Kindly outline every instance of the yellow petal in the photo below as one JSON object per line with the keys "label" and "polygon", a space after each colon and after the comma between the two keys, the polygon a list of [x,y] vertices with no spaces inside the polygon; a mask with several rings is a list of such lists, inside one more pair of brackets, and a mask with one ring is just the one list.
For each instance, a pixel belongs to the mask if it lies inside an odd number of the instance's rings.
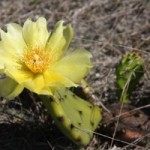
{"label": "yellow petal", "polygon": [[54,91],[53,92],[53,87],[44,87],[44,88],[40,90],[39,94],[42,95],[53,95]]}
{"label": "yellow petal", "polygon": [[52,71],[47,71],[44,73],[45,85],[47,86],[54,87],[55,86],[62,85],[67,87],[76,86],[78,86],[68,78],[67,78],[60,73]]}
{"label": "yellow petal", "polygon": [[76,50],[70,54],[66,56],[57,62],[55,65],[51,67],[51,70],[61,74],[62,75],[69,79],[75,83],[79,83],[81,80],[81,79],[85,77],[85,76],[89,71],[92,66],[90,59],[92,57],[90,53],[87,51],[83,49],[80,49]]}
{"label": "yellow petal", "polygon": [[14,67],[18,65],[18,59],[21,59],[14,54],[15,55],[13,55],[8,52],[7,54],[7,52],[4,48],[2,44],[2,41],[0,41],[0,70],[6,71],[5,70],[5,69],[7,65],[10,66],[11,69],[13,65],[13,67]]}
{"label": "yellow petal", "polygon": [[23,30],[23,36],[25,41],[28,46],[34,48],[32,47],[44,48],[49,35],[47,28],[47,23],[45,19],[46,18],[41,17],[35,22],[34,22],[29,19],[24,23]]}
{"label": "yellow petal", "polygon": [[42,74],[39,74],[35,75],[32,79],[32,80],[27,81],[23,83],[24,87],[25,87],[31,91],[36,93],[39,94],[41,90],[45,85],[44,84],[45,82]]}
{"label": "yellow petal", "polygon": [[6,68],[8,69],[5,70],[5,74],[11,78],[16,81],[23,86],[33,92],[38,93],[39,93],[39,92],[45,85],[45,81],[43,77],[43,74],[35,74],[28,69],[24,67],[25,68],[21,67],[23,68],[20,67],[16,68],[18,67],[13,68],[13,67],[11,68],[7,66]]}
{"label": "yellow petal", "polygon": [[46,94],[51,95],[52,91],[50,90],[55,88],[54,87],[60,86],[63,85],[67,87],[76,86],[72,81],[68,79],[57,73],[48,71],[46,71],[42,74],[38,74],[33,77],[31,81],[28,81],[22,84],[26,87],[26,88],[38,94]]}
{"label": "yellow petal", "polygon": [[[44,74],[35,74],[33,73],[29,70],[24,69],[8,68],[7,66],[7,70],[6,68],[5,72],[8,76],[16,81],[23,86],[31,91],[36,93],[39,94],[39,93],[44,92],[44,89],[43,92],[42,90],[45,86],[46,88],[46,83],[44,78],[43,75]],[[46,93],[42,93],[44,94]]]}
{"label": "yellow petal", "polygon": [[17,65],[19,66],[13,66],[9,65],[11,66],[6,66],[5,72],[4,73],[11,78],[16,81],[20,84],[21,84],[25,82],[30,81],[33,79],[34,75],[31,71],[26,68],[22,66]]}
{"label": "yellow petal", "polygon": [[22,36],[22,28],[18,25],[14,23],[10,23],[12,24],[8,24],[7,27],[7,33],[6,33],[2,30],[0,30],[1,38],[1,42],[2,40],[1,44],[3,47],[4,48],[3,53],[7,53],[8,55],[8,53],[14,56],[15,55],[22,56],[22,52],[23,53],[26,46],[26,45]]}
{"label": "yellow petal", "polygon": [[17,96],[23,91],[24,87],[21,85],[20,85],[16,82],[10,78],[8,77],[7,77],[3,79],[0,79],[0,88],[1,86],[0,91],[0,95],[1,97],[5,97],[7,99],[12,99]]}
{"label": "yellow petal", "polygon": [[4,73],[11,78],[16,81],[23,86],[31,91],[36,93],[39,94],[51,93],[51,91],[47,92],[48,87],[56,87],[62,85],[67,86],[65,87],[77,86],[71,80],[65,77],[60,73],[61,74],[51,71],[48,70],[43,73],[35,74],[33,73],[29,70],[24,68],[18,67],[19,68],[15,67],[14,68],[9,66],[9,67],[7,66]]}
{"label": "yellow petal", "polygon": [[2,30],[0,30],[1,35],[0,48],[0,69],[5,69],[3,68],[7,66],[5,65],[16,66],[18,64],[18,60],[20,61],[22,56],[24,52],[24,47],[25,49],[26,45],[22,36],[22,30],[21,26],[18,25],[14,23],[11,23],[7,25],[7,33],[6,33]]}
{"label": "yellow petal", "polygon": [[63,26],[63,21],[59,21],[56,25],[49,38],[46,46],[46,50],[50,51],[50,53],[52,57],[52,61],[55,61],[59,59],[68,47],[73,36],[73,31],[71,25]]}

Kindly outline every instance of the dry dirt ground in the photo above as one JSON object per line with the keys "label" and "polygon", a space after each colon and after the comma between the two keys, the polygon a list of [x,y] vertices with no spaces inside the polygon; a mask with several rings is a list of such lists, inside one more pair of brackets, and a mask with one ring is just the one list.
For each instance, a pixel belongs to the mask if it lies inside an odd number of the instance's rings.
{"label": "dry dirt ground", "polygon": [[[146,73],[137,90],[132,97],[132,103],[137,108],[144,106],[148,107],[141,110],[149,117],[150,113],[149,109],[150,99],[150,62],[149,58],[150,54],[150,0],[25,0],[0,0],[0,27],[4,29],[4,25],[10,22],[16,22],[22,24],[28,18],[36,19],[40,16],[44,16],[48,21],[48,26],[51,30],[57,21],[62,19],[72,24],[75,35],[70,47],[72,49],[84,47],[93,54],[93,64],[95,65],[87,77],[88,82],[94,89],[100,101],[101,101],[105,104],[111,104],[117,101],[116,95],[115,78],[115,67],[123,55],[124,54],[130,52],[132,48],[133,48],[142,53],[145,63]],[[109,148],[114,150],[118,149],[134,149],[139,150],[150,149],[149,138],[150,124],[147,128],[145,136],[147,136],[147,143],[143,142],[138,148],[139,143],[134,141],[135,146],[127,144],[114,142],[111,147],[109,138],[106,138],[102,135],[96,135],[95,137],[89,146],[83,148],[79,148],[62,135],[52,121],[50,117],[47,116],[45,111],[40,102],[35,102],[30,93],[30,96],[26,90],[21,95],[21,96],[6,104],[4,99],[1,100],[0,111],[0,150],[76,150],[80,149],[85,150],[94,150],[107,149]]]}

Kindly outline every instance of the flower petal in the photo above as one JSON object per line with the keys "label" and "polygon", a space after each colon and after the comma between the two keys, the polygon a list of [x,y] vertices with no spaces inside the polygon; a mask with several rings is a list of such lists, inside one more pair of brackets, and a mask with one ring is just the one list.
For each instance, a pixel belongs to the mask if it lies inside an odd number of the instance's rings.
{"label": "flower petal", "polygon": [[13,66],[13,67],[18,65],[18,59],[21,59],[14,54],[13,55],[8,52],[8,54],[6,49],[6,52],[2,44],[2,41],[0,41],[0,70],[4,72],[7,65],[11,67]]}
{"label": "flower petal", "polygon": [[8,24],[7,27],[7,33],[6,33],[2,30],[0,30],[1,38],[1,42],[2,40],[1,45],[2,45],[4,49],[3,51],[8,54],[8,53],[14,56],[14,55],[18,55],[19,56],[23,54],[21,53],[23,53],[26,46],[26,45],[22,36],[22,30],[21,26],[18,25],[14,23],[10,23],[12,24]]}
{"label": "flower petal", "polygon": [[70,80],[57,73],[48,71],[44,71],[46,72],[43,74],[39,74],[33,77],[32,81],[28,81],[22,84],[26,87],[26,88],[38,94],[46,94],[51,95],[52,91],[51,89],[53,89],[58,86],[63,85],[65,85],[67,87],[76,86],[76,84],[75,84]]}
{"label": "flower petal", "polygon": [[25,83],[23,82],[31,81],[33,79],[34,75],[31,71],[26,68],[22,66],[13,66],[9,65],[11,66],[6,66],[5,72],[4,73],[11,78],[16,81],[20,84]]}
{"label": "flower petal", "polygon": [[23,91],[24,87],[21,85],[20,85],[16,82],[10,78],[8,77],[7,77],[3,79],[0,79],[0,88],[1,86],[0,91],[0,96],[5,97],[7,99],[12,99],[17,96]]}
{"label": "flower petal", "polygon": [[65,87],[78,86],[69,79],[60,74],[53,71],[50,71],[48,70],[41,74],[33,74],[31,71],[24,68],[14,67],[16,68],[6,66],[5,72],[4,73],[11,78],[16,81],[23,86],[31,91],[36,93],[39,94],[48,94],[50,95],[52,93],[50,89],[51,86],[52,88],[56,86],[56,87],[62,85],[67,86]]}
{"label": "flower petal", "polygon": [[47,86],[51,86],[52,87],[60,85],[62,85],[66,87],[77,86],[76,84],[69,79],[64,76],[63,75],[53,71],[47,71],[44,73],[45,85]]}
{"label": "flower petal", "polygon": [[50,53],[52,57],[52,61],[55,61],[59,59],[68,47],[73,36],[73,31],[71,25],[63,26],[63,21],[59,21],[56,25],[48,40],[46,47],[46,50],[50,51]]}
{"label": "flower petal", "polygon": [[23,30],[23,36],[25,41],[28,46],[32,48],[36,47],[40,48],[44,48],[49,35],[47,28],[47,23],[45,19],[46,18],[41,17],[35,22],[33,22],[33,21],[29,19],[24,23]]}
{"label": "flower petal", "polygon": [[[50,35],[47,29],[47,23],[45,18],[40,18],[34,22],[28,19],[24,24],[23,28],[16,24],[8,24],[7,27],[8,32],[6,33],[1,30],[1,37],[2,41],[0,41],[0,71],[8,76],[15,83],[14,87],[19,86],[29,89],[29,90],[38,94],[45,94],[52,95],[56,88],[63,86],[67,87],[76,86],[80,81],[87,73],[91,67],[91,63],[90,58],[91,57],[90,53],[84,50],[77,50],[67,56],[64,55],[69,45],[73,35],[73,31],[71,25],[64,26],[63,21],[59,21],[56,25],[53,31]],[[46,50],[51,55],[51,60],[49,68],[45,68],[42,73],[36,73],[28,68],[28,64],[26,67],[26,62],[24,62],[24,55],[26,50]],[[32,56],[27,59],[31,60],[33,56],[37,58],[36,54]]]}
{"label": "flower petal", "polygon": [[62,75],[69,79],[75,83],[79,83],[81,80],[81,79],[85,77],[85,76],[89,71],[92,66],[90,59],[92,57],[90,53],[87,51],[83,49],[80,49],[76,50],[70,54],[66,56],[56,63],[55,65],[50,68],[51,70],[61,74]]}

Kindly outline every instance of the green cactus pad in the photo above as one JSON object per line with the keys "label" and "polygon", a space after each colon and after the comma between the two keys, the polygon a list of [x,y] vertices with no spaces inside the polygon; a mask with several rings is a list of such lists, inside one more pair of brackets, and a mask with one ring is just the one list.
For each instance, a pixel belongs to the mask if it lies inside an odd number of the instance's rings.
{"label": "green cactus pad", "polygon": [[129,102],[129,98],[132,92],[135,90],[138,83],[142,76],[143,76],[144,72],[143,60],[140,53],[134,51],[124,56],[123,57],[120,63],[117,67],[116,71],[117,79],[116,77],[117,89],[118,95],[120,99],[120,101],[124,101],[122,102],[127,103]]}
{"label": "green cactus pad", "polygon": [[42,97],[44,103],[46,108],[47,108],[49,114],[51,115],[59,129],[69,138],[75,143],[79,145],[87,145],[90,141],[93,136],[93,131],[97,128],[100,121],[102,117],[101,114],[101,109],[98,107],[93,105],[77,96],[72,92],[69,89],[63,88],[56,92],[54,97],[53,99],[49,97],[49,98],[46,96]]}

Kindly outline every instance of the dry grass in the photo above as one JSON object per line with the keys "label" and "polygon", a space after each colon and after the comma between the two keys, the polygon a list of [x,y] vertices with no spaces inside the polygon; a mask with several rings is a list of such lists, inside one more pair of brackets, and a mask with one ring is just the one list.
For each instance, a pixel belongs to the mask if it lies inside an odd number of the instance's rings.
{"label": "dry grass", "polygon": [[[69,0],[54,0],[56,1],[48,0],[1,0],[0,3],[0,27],[4,28],[4,25],[11,22],[23,23],[27,18],[31,18],[35,19],[40,16],[44,16],[48,21],[49,30],[51,29],[58,20],[62,19],[72,24],[74,28],[75,34],[74,38],[72,42],[71,49],[83,47],[89,50],[93,55],[93,60],[94,66],[87,78],[88,81],[95,91],[100,101],[101,101],[105,104],[112,104],[117,101],[116,95],[115,78],[115,67],[119,61],[122,55],[134,48],[142,53],[144,58],[146,71],[145,76],[137,90],[132,97],[132,104],[137,108],[143,106],[147,106],[147,108],[142,109],[149,117],[150,113],[149,109],[150,87],[150,67],[149,63],[150,39],[150,2],[147,0],[111,0],[113,1],[105,0],[75,0],[77,1]],[[44,109],[40,102],[36,102],[28,92],[24,91],[20,98],[6,104],[3,98],[1,102],[0,114],[0,150],[74,150],[79,149],[59,132],[51,120],[46,114]],[[97,131],[96,136],[88,147],[80,148],[83,150],[92,150],[109,149],[113,150],[126,149],[133,149],[137,150],[142,149],[150,149],[150,141],[149,137],[147,143],[138,148],[138,141],[135,141],[131,144],[119,144],[115,148],[114,142],[116,145],[115,138],[110,148],[110,144],[113,139],[107,135],[101,135],[99,131]],[[150,126],[148,130],[150,132]]]}

